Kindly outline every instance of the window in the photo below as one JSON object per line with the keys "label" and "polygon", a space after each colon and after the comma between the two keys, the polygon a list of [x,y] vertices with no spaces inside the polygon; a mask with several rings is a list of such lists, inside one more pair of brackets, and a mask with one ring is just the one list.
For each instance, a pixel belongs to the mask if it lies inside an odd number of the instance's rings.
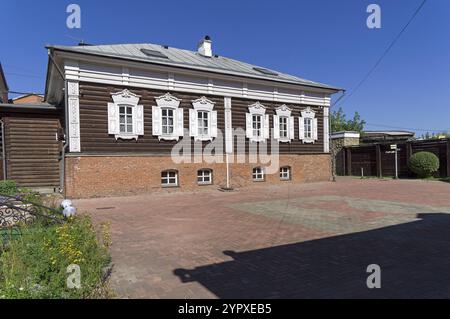
{"label": "window", "polygon": [[291,142],[292,139],[294,139],[294,118],[291,116],[292,110],[284,104],[279,107],[275,109],[276,114],[273,115],[273,131],[274,139],[278,140],[278,142]]}
{"label": "window", "polygon": [[200,111],[197,113],[198,125],[198,135],[201,136],[208,136],[209,134],[209,125],[208,112],[204,111]]}
{"label": "window", "polygon": [[246,137],[252,142],[265,142],[269,137],[269,130],[270,132],[269,123],[269,115],[265,114],[267,108],[258,102],[257,102],[249,106],[249,113],[246,113]]}
{"label": "window", "polygon": [[311,139],[312,137],[312,119],[310,118],[304,118],[304,137],[307,139]]}
{"label": "window", "polygon": [[253,177],[253,181],[264,181],[264,172],[263,168],[259,167],[255,167],[257,168],[253,168],[252,177]]}
{"label": "window", "polygon": [[173,170],[168,170],[170,171],[163,171],[161,174],[161,184],[163,187],[178,186],[178,172]]}
{"label": "window", "polygon": [[119,121],[120,133],[128,133],[132,134],[133,132],[133,126],[132,107],[130,106],[119,106]]}
{"label": "window", "polygon": [[126,89],[120,92],[112,94],[113,103],[108,103],[108,134],[114,135],[116,139],[137,139],[139,136],[144,135],[144,126],[143,105],[138,105],[139,97]]}
{"label": "window", "polygon": [[263,135],[261,134],[262,128],[262,116],[260,115],[253,115],[252,118],[253,136],[254,137],[259,138]]}
{"label": "window", "polygon": [[280,179],[283,180],[290,180],[291,178],[291,171],[290,167],[286,166],[287,167],[281,167],[280,170]]}
{"label": "window", "polygon": [[172,135],[174,131],[174,109],[162,108],[162,134],[165,135]]}
{"label": "window", "polygon": [[198,184],[203,185],[207,185],[212,184],[212,170],[208,169],[200,169],[202,170],[198,170],[197,179]]}
{"label": "window", "polygon": [[303,141],[303,143],[313,143],[318,140],[318,119],[316,118],[316,114],[311,107],[308,107],[301,112],[301,116],[299,118],[299,139]]}
{"label": "window", "polygon": [[203,141],[207,141],[217,137],[217,111],[214,111],[214,103],[204,96],[196,100],[192,101],[193,109],[189,109],[189,128],[190,136],[196,140]]}
{"label": "window", "polygon": [[167,93],[162,96],[155,98],[157,105],[152,106],[152,135],[157,136],[159,140],[177,140],[184,135],[184,117],[183,108],[179,108],[180,101],[182,101],[169,93]]}
{"label": "window", "polygon": [[288,117],[282,116],[283,117],[279,117],[279,122],[280,138],[283,139],[287,139],[288,137]]}

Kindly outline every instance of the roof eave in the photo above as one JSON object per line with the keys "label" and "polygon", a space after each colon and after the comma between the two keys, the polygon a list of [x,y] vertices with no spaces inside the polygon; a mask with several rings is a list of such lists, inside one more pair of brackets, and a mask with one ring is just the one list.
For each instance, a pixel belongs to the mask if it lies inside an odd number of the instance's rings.
{"label": "roof eave", "polygon": [[263,77],[264,76],[259,77],[255,75],[238,73],[238,72],[227,71],[213,70],[214,69],[200,67],[183,65],[175,63],[158,63],[158,61],[148,61],[143,59],[127,57],[121,57],[110,54],[104,53],[86,52],[82,52],[68,48],[64,48],[57,46],[46,46],[46,48],[52,50],[92,56],[102,57],[120,60],[141,62],[144,63],[161,66],[167,66],[179,68],[183,69],[194,70],[205,72],[225,75],[229,75],[252,79],[262,80],[288,84],[327,90],[331,93],[345,92],[345,89],[325,85],[321,85],[304,83],[280,79],[271,78]]}

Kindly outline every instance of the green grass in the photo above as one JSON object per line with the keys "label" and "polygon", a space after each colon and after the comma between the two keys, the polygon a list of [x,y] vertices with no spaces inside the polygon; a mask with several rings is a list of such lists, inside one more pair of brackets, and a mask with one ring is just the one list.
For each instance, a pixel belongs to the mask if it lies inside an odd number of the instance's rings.
{"label": "green grass", "polygon": [[[66,223],[51,225],[40,222],[21,227],[19,236],[9,236],[7,243],[0,256],[0,298],[99,298],[110,297],[112,294],[105,281],[105,268],[110,262],[108,248],[110,244],[107,228],[103,225],[101,231],[96,230],[88,216],[78,216],[71,219]],[[79,265],[81,272],[81,288],[69,289],[66,284],[68,276],[67,267],[73,264]]]}

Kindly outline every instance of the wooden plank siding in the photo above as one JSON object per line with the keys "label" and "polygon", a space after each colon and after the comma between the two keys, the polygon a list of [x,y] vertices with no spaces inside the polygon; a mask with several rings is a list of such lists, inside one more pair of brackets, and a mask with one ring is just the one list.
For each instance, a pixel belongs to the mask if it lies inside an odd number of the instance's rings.
{"label": "wooden plank siding", "polygon": [[61,147],[60,143],[56,139],[56,135],[61,126],[58,118],[46,115],[41,116],[37,115],[25,115],[27,114],[13,115],[2,116],[5,123],[5,146],[7,174],[7,178],[16,181],[19,186],[36,187],[55,187],[59,186],[59,155]]}
{"label": "wooden plank siding", "polygon": [[[171,153],[172,147],[178,142],[174,141],[159,140],[157,136],[152,136],[152,106],[156,104],[155,98],[168,92],[138,88],[127,88],[132,92],[140,96],[139,104],[144,105],[144,135],[139,137],[137,141],[133,140],[116,140],[114,136],[108,134],[108,126],[107,103],[112,102],[111,93],[120,92],[125,88],[118,86],[84,83],[80,83],[80,124],[81,152],[90,154],[119,153],[142,153],[167,155]],[[300,113],[307,105],[286,104],[293,110],[292,114],[295,118],[295,139],[290,143],[280,143],[280,154],[306,154],[323,153],[323,110],[319,107],[312,107],[318,119],[318,140],[313,144],[304,144],[299,140],[298,119]],[[241,128],[245,131],[246,122],[245,115],[248,111],[248,107],[256,100],[232,98],[232,120],[233,128]],[[193,108],[192,101],[202,96],[201,94],[182,93],[170,91],[170,93],[181,100],[180,107],[184,108],[184,129],[189,129],[189,109]],[[224,97],[210,96],[205,96],[216,104],[214,108],[217,112],[218,129],[225,135],[224,102]],[[270,127],[273,128],[273,114],[275,114],[275,108],[283,104],[260,101],[267,109],[266,114],[270,114]],[[248,152],[248,140],[245,138],[246,151]],[[203,147],[209,143],[204,142]],[[235,150],[237,146],[235,138]]]}
{"label": "wooden plank siding", "polygon": [[[348,175],[361,176],[361,167],[364,167],[364,176],[389,176],[391,177],[395,175],[395,154],[391,153],[390,143],[385,143],[381,144],[373,144],[348,147],[344,148],[344,152],[347,156],[346,164],[337,157],[336,163],[340,166],[336,168],[338,172],[344,172]],[[400,150],[398,153],[398,171],[399,177],[411,177],[415,174],[409,171],[408,162],[410,156],[418,152],[423,151],[434,153],[439,159],[440,166],[438,171],[433,175],[436,177],[450,177],[450,139],[444,139],[440,140],[435,140],[413,141],[396,144]]]}

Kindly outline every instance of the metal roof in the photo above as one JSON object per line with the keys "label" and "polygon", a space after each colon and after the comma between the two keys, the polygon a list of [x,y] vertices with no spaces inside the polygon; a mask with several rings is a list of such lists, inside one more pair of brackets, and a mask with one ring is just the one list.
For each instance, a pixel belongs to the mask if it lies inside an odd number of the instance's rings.
{"label": "metal roof", "polygon": [[[47,46],[47,48],[65,51],[108,57],[132,60],[170,66],[179,67],[204,71],[261,79],[280,82],[302,85],[340,91],[341,89],[321,83],[315,82],[283,73],[221,56],[215,55],[211,57],[206,57],[201,55],[197,52],[154,44],[117,44],[113,45],[91,45],[69,46]],[[168,58],[145,55],[141,49],[151,50],[160,52]],[[270,71],[266,73],[259,71],[254,68],[261,68]],[[266,74],[271,72],[278,74],[276,75]]]}

